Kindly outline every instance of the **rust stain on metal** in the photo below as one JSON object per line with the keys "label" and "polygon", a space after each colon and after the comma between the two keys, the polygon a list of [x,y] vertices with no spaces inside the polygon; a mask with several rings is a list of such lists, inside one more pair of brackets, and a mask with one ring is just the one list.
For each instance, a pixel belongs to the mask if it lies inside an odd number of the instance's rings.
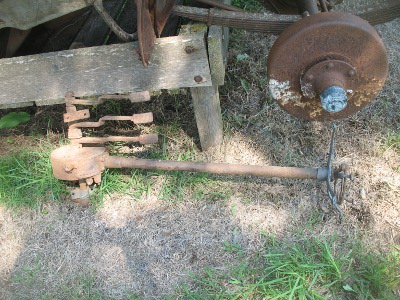
{"label": "rust stain on metal", "polygon": [[156,0],[156,5],[155,3],[156,8],[155,19],[155,28],[157,37],[161,37],[160,36],[165,26],[169,16],[176,1],[172,0]]}
{"label": "rust stain on metal", "polygon": [[[327,186],[328,194],[332,202],[341,215],[341,211],[336,202],[336,194],[343,198],[345,191],[345,180],[353,178],[349,172],[348,166],[342,166],[334,171],[332,167],[332,162],[334,154],[334,140],[336,127],[334,127],[330,145],[330,153],[327,166],[322,168],[315,168],[305,167],[303,168],[293,167],[245,165],[218,163],[156,160],[148,159],[140,159],[132,157],[126,157],[110,156],[104,147],[84,147],[74,144],[61,147],[53,151],[50,156],[54,175],[57,179],[79,182],[79,189],[72,190],[72,200],[82,204],[87,204],[87,200],[90,192],[88,185],[101,182],[101,175],[106,168],[124,168],[150,170],[201,172],[216,174],[230,174],[250,176],[302,179],[310,179],[322,181],[327,181]],[[154,141],[157,139],[157,135],[144,135],[137,138],[132,138],[143,142]],[[104,142],[104,138],[83,138],[85,141]],[[342,180],[341,185],[341,190],[336,193],[336,186],[339,180]],[[331,186],[331,179],[335,180],[333,190]]]}
{"label": "rust stain on metal", "polygon": [[64,121],[65,123],[69,122],[73,122],[73,121],[85,119],[90,117],[90,114],[89,109],[83,109],[85,110],[74,111],[68,112],[63,114]]}
{"label": "rust stain on metal", "polygon": [[103,144],[109,142],[116,142],[135,143],[139,143],[143,145],[152,144],[154,144],[158,142],[158,135],[156,134],[145,134],[137,137],[119,136],[97,137],[82,137],[77,139],[73,139],[71,140],[72,144]]}
{"label": "rust stain on metal", "polygon": [[155,22],[155,5],[154,0],[136,0],[137,12],[137,23],[138,43],[141,59],[144,65],[147,66],[149,61],[152,49],[153,49],[156,38],[155,30],[154,26]]}
{"label": "rust stain on metal", "polygon": [[[299,20],[297,7],[293,7],[294,10],[289,15],[273,14],[266,15],[261,13],[239,12],[220,10],[214,10],[211,24],[216,25],[225,26],[257,32],[267,33],[277,35],[281,34],[285,29]],[[362,18],[372,25],[382,24],[390,21],[400,16],[400,2],[397,0],[386,0],[371,8],[367,6],[365,9],[360,9],[364,12],[357,15]],[[210,13],[208,9],[204,9],[177,5],[172,8],[172,13],[176,15],[207,23],[209,23],[210,19],[209,17]],[[277,3],[283,2],[283,0],[273,0]],[[286,13],[281,11],[278,13]],[[272,0],[264,0],[268,1]]]}
{"label": "rust stain on metal", "polygon": [[150,111],[149,113],[137,114],[135,114],[131,116],[105,116],[99,119],[98,121],[94,122],[81,122],[70,125],[70,128],[95,128],[100,127],[104,125],[106,121],[131,121],[135,124],[139,124],[150,123],[153,121],[153,115]]}
{"label": "rust stain on metal", "polygon": [[[344,118],[358,111],[373,100],[382,87],[386,79],[388,71],[388,64],[387,53],[382,41],[373,27],[365,21],[358,17],[347,13],[330,12],[313,15],[299,21],[285,30],[276,41],[269,54],[267,68],[269,89],[272,96],[284,110],[293,115],[302,119],[324,121]],[[338,112],[330,113],[322,108],[320,97],[321,91],[330,86],[338,86],[343,88],[347,94],[348,104],[344,109]]]}
{"label": "rust stain on metal", "polygon": [[53,174],[56,178],[69,181],[76,181],[82,179],[90,178],[100,174],[104,169],[99,159],[99,157],[105,154],[105,148],[97,147],[83,148],[76,145],[71,145],[58,148],[52,152],[50,157],[53,170]]}
{"label": "rust stain on metal", "polygon": [[156,37],[160,37],[162,31],[172,10],[174,4],[174,0],[135,0],[137,8],[137,27],[139,50],[142,61],[145,66],[147,66],[149,62],[150,56],[155,43]]}

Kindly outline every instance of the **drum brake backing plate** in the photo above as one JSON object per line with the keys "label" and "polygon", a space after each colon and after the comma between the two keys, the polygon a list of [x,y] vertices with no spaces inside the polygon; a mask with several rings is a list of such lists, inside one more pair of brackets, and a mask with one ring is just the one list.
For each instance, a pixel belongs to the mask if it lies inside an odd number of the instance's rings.
{"label": "drum brake backing plate", "polygon": [[376,30],[364,20],[352,14],[339,12],[323,12],[306,17],[287,28],[278,38],[272,48],[268,58],[267,69],[269,89],[272,96],[285,111],[299,118],[310,120],[325,121],[344,118],[358,111],[373,100],[384,85],[388,71],[388,61],[386,49]]}

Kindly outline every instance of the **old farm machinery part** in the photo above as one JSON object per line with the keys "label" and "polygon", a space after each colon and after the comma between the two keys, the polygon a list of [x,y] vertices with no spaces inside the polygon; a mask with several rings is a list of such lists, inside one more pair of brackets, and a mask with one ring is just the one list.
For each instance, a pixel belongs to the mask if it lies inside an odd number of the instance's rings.
{"label": "old farm machinery part", "polygon": [[268,67],[269,87],[273,97],[283,109],[295,116],[303,119],[324,121],[346,117],[356,112],[372,101],[383,86],[388,72],[388,62],[386,50],[380,38],[374,28],[364,20],[351,14],[331,12],[333,13],[320,13],[309,16],[297,22],[282,33],[271,49],[268,59]]}
{"label": "old farm machinery part", "polygon": [[61,147],[51,152],[51,161],[54,175],[57,179],[69,181],[78,182],[80,187],[71,191],[71,199],[75,202],[85,206],[89,204],[89,197],[92,185],[101,183],[101,174],[108,168],[126,168],[150,170],[182,171],[251,176],[316,180],[325,182],[329,199],[341,218],[343,213],[339,206],[344,201],[347,180],[352,178],[347,164],[342,164],[338,167],[333,168],[334,150],[334,144],[336,129],[334,124],[332,131],[327,166],[319,168],[310,168],[246,165],[219,163],[169,161],[112,156],[111,157],[105,147],[99,145],[109,142],[123,142],[145,144],[154,144],[158,142],[158,134],[144,134],[134,137],[125,136],[85,137],[82,131],[83,128],[98,128],[102,126],[108,121],[130,121],[136,124],[152,123],[153,119],[153,113],[134,114],[130,116],[105,116],[94,122],[81,121],[90,118],[90,109],[77,109],[77,105],[82,106],[101,105],[106,99],[123,100],[129,100],[133,103],[145,102],[150,100],[150,92],[140,92],[127,95],[104,95],[94,99],[82,99],[75,97],[74,92],[68,92],[65,97],[66,111],[64,115],[64,122],[68,124],[68,137],[72,144]]}
{"label": "old farm machinery part", "polygon": [[358,16],[348,13],[328,11],[328,7],[324,0],[318,1],[320,8],[314,0],[299,0],[295,1],[268,1],[272,5],[279,3],[297,7],[301,16],[266,15],[239,12],[195,9],[190,9],[183,7],[177,7],[173,9],[173,13],[204,21],[208,24],[216,24],[279,35],[268,56],[267,71],[270,94],[284,110],[300,119],[325,121],[344,118],[358,111],[373,100],[384,85],[388,72],[388,61],[385,47],[378,34],[371,24],[377,24],[384,20],[390,20],[400,15],[400,1],[387,1],[379,9],[362,13]]}
{"label": "old farm machinery part", "polygon": [[[111,137],[105,138],[82,138],[80,134],[76,136],[74,131],[78,127],[87,127],[98,126],[99,122],[88,122],[84,123],[75,123],[69,127],[72,132],[72,138],[73,144],[58,148],[51,153],[51,160],[54,176],[61,180],[79,182],[79,187],[71,192],[72,200],[84,205],[88,204],[91,184],[101,184],[101,174],[108,168],[126,168],[150,170],[183,171],[252,176],[317,180],[326,182],[328,196],[332,204],[339,214],[341,220],[343,213],[339,206],[343,201],[345,194],[345,188],[346,180],[352,178],[347,165],[343,164],[336,168],[332,166],[334,154],[335,125],[333,128],[327,166],[319,168],[304,167],[306,168],[270,166],[245,165],[218,163],[171,161],[110,156],[105,147],[91,146],[83,146],[83,144],[97,144],[112,141],[122,141],[139,142],[144,144],[157,142],[157,135],[142,135],[136,138]],[[72,103],[83,103],[78,99],[69,94],[69,103],[71,108]],[[138,115],[139,120],[142,116],[145,123],[151,120],[145,115]],[[73,114],[80,114],[85,113],[86,118],[87,113],[78,111]]]}
{"label": "old farm machinery part", "polygon": [[[362,8],[358,16],[342,12],[335,12],[331,9],[338,0],[263,0],[279,14],[250,13],[216,0],[196,0],[213,8],[208,9],[175,5],[175,0],[135,0],[136,8],[137,32],[131,33],[124,32],[107,12],[103,5],[103,0],[72,0],[67,3],[62,0],[37,0],[33,10],[31,1],[23,0],[16,1],[4,0],[0,2],[0,29],[6,27],[13,28],[13,38],[8,42],[7,54],[16,50],[32,27],[92,5],[114,33],[123,41],[138,39],[137,47],[144,65],[148,65],[156,39],[161,34],[170,14],[204,22],[209,26],[218,25],[244,29],[252,31],[279,35],[268,57],[267,71],[270,94],[284,110],[297,117],[309,120],[325,121],[343,118],[359,110],[372,101],[385,83],[388,70],[388,63],[386,50],[378,34],[372,26],[392,20],[400,16],[400,1],[396,0],[381,1],[374,6]],[[290,11],[291,15],[281,14]],[[27,101],[19,105],[32,102]]]}
{"label": "old farm machinery part", "polygon": [[326,182],[328,196],[332,204],[338,212],[341,220],[343,213],[339,206],[345,197],[346,181],[352,178],[347,164],[342,164],[336,168],[332,166],[335,153],[334,148],[334,143],[337,126],[333,126],[327,166],[320,168],[308,168],[265,166],[229,164],[218,163],[190,162],[145,159],[111,156],[104,147],[98,145],[110,142],[122,142],[146,144],[154,144],[158,142],[158,134],[143,134],[137,137],[117,136],[95,137],[83,137],[82,128],[98,128],[104,125],[106,121],[130,121],[136,124],[152,123],[153,119],[153,113],[143,113],[130,116],[105,116],[94,122],[82,122],[82,120],[90,118],[90,109],[77,109],[77,105],[84,106],[101,104],[107,99],[113,99],[117,100],[128,99],[133,103],[143,102],[150,100],[150,94],[146,92],[132,93],[128,95],[104,95],[92,100],[76,98],[73,92],[68,92],[65,96],[66,112],[64,116],[64,122],[68,124],[68,137],[72,144],[61,147],[53,151],[50,156],[54,175],[57,179],[79,182],[79,188],[74,189],[71,193],[72,200],[83,205],[88,205],[92,185],[101,183],[101,175],[106,168],[126,168],[150,170],[181,171],[253,176],[301,179],[312,179]]}
{"label": "old farm machinery part", "polygon": [[98,105],[103,103],[105,99],[124,100],[124,99],[129,100],[133,103],[145,102],[150,100],[150,95],[147,91],[145,92],[132,93],[129,95],[103,95],[94,100],[80,99],[75,97],[73,92],[68,92],[65,97],[66,108],[66,112],[64,115],[64,122],[69,124],[68,131],[68,137],[71,141],[72,144],[103,144],[109,142],[126,142],[131,143],[135,142],[144,145],[157,143],[158,139],[157,134],[146,134],[135,137],[123,136],[90,137],[83,137],[82,128],[98,128],[104,125],[108,121],[130,121],[134,124],[144,124],[153,122],[153,115],[150,111],[149,113],[134,114],[130,116],[105,116],[94,122],[76,122],[81,120],[90,118],[90,113],[89,109],[77,110],[76,105]]}

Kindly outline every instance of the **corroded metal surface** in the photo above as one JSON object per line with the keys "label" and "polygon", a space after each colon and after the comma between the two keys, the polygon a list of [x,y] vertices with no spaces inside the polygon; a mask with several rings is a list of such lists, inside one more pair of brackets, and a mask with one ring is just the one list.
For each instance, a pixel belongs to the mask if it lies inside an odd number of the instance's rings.
{"label": "corroded metal surface", "polygon": [[97,137],[81,137],[77,139],[72,139],[71,142],[73,144],[103,144],[109,142],[115,142],[136,143],[140,143],[141,145],[156,144],[158,141],[158,135],[156,134],[144,134],[142,135],[133,137],[125,136],[119,136]]}
{"label": "corroded metal surface", "polygon": [[68,137],[73,144],[103,144],[109,142],[121,142],[132,143],[134,142],[142,144],[154,144],[158,142],[158,134],[145,134],[133,137],[125,136],[88,137],[84,137],[81,128],[98,128],[104,125],[108,121],[130,121],[134,124],[144,124],[153,122],[153,114],[150,112],[146,113],[134,114],[130,116],[106,116],[102,117],[96,121],[86,122],[76,122],[76,121],[90,118],[90,111],[87,109],[77,110],[76,105],[98,105],[102,103],[107,99],[128,99],[134,102],[141,102],[150,100],[150,96],[149,92],[144,92],[132,93],[128,95],[103,95],[93,100],[75,98],[73,91],[71,91],[66,93],[65,97],[66,109],[67,112],[64,115],[64,122],[69,124],[68,131]]}
{"label": "corroded metal surface", "polygon": [[105,148],[101,147],[91,147],[83,148],[76,145],[71,145],[67,146],[61,147],[52,152],[50,157],[53,170],[53,175],[58,179],[70,181],[76,181],[82,179],[92,178],[101,174],[105,169],[102,160],[104,160]]}
{"label": "corroded metal surface", "polygon": [[172,9],[175,2],[174,0],[156,0],[156,5],[155,10],[156,8],[155,15],[155,32],[157,37],[160,37],[163,30],[166,24]]}
{"label": "corroded metal surface", "polygon": [[333,205],[338,211],[341,219],[342,212],[338,205],[344,199],[346,179],[352,179],[348,166],[343,164],[338,168],[333,168],[332,164],[334,156],[334,143],[336,126],[333,126],[328,161],[326,167],[318,168],[308,168],[269,166],[245,165],[218,163],[199,162],[140,159],[133,157],[126,157],[110,156],[104,147],[83,147],[80,145],[69,145],[58,148],[51,153],[51,160],[54,176],[59,179],[70,181],[79,181],[79,189],[75,189],[72,193],[72,199],[77,202],[76,199],[83,201],[83,204],[87,204],[88,192],[89,192],[88,185],[101,182],[101,174],[107,168],[126,168],[151,170],[202,172],[217,174],[227,174],[266,177],[301,179],[312,179],[326,182],[328,195]]}
{"label": "corroded metal surface", "polygon": [[138,45],[141,58],[144,65],[147,66],[150,58],[151,50],[153,49],[156,37],[154,26],[155,22],[155,6],[154,1],[146,0],[136,0],[137,14],[137,23]]}
{"label": "corroded metal surface", "polygon": [[174,0],[135,0],[137,9],[137,32],[138,38],[139,50],[143,64],[148,65],[151,53],[155,43],[156,37],[160,37],[162,31],[166,23],[174,4]]}
{"label": "corroded metal surface", "polygon": [[[373,27],[364,20],[356,16],[346,13],[329,12],[312,15],[301,20],[285,30],[276,41],[269,54],[267,67],[270,91],[272,96],[284,110],[293,115],[302,119],[324,121],[343,118],[359,110],[372,101],[384,85],[388,70],[388,62],[386,50],[379,36]],[[330,86],[341,86],[347,91],[348,101],[347,107],[340,112],[332,113],[323,110],[319,96],[322,89]]]}
{"label": "corroded metal surface", "polygon": [[188,162],[178,161],[168,161],[145,159],[132,158],[109,156],[104,147],[80,147],[76,145],[68,145],[54,150],[51,154],[51,159],[54,176],[59,179],[71,181],[75,181],[90,178],[100,174],[107,168],[126,168],[154,170],[201,172],[220,174],[227,174],[250,175],[265,177],[292,178],[299,179],[317,179],[324,180],[324,178],[317,178],[318,173],[326,173],[323,168],[303,168],[289,167],[267,166],[243,165],[216,163]]}

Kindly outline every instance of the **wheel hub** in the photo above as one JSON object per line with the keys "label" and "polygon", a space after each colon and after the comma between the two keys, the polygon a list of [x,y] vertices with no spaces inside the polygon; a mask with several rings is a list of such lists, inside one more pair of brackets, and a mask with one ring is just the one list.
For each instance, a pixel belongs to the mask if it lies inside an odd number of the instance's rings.
{"label": "wheel hub", "polygon": [[347,13],[330,12],[316,14],[305,18],[288,27],[279,37],[271,49],[268,59],[268,68],[269,88],[272,96],[284,110],[293,115],[302,119],[323,121],[344,118],[360,110],[374,99],[383,86],[387,76],[388,68],[387,53],[382,41],[373,27],[361,18]]}

